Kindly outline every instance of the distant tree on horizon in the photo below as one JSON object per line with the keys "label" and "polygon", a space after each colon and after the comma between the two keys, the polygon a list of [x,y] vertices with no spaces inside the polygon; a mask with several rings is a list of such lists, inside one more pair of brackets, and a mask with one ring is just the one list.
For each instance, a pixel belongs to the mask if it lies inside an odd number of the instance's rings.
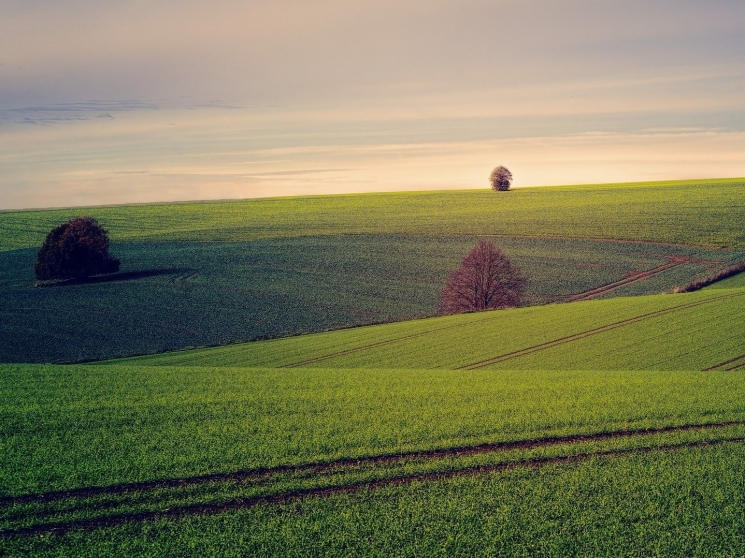
{"label": "distant tree on horizon", "polygon": [[120,261],[109,254],[109,245],[108,232],[100,226],[97,220],[91,217],[77,217],[51,230],[48,234],[37,256],[37,262],[34,267],[36,278],[40,280],[67,279],[80,279],[99,274],[113,273],[119,271]]}
{"label": "distant tree on horizon", "polygon": [[460,267],[451,273],[441,293],[438,313],[446,315],[474,311],[518,306],[521,302],[527,281],[518,268],[512,264],[504,253],[491,242],[481,239],[462,261]]}
{"label": "distant tree on horizon", "polygon": [[505,191],[509,190],[513,178],[511,172],[505,167],[500,165],[494,169],[490,175],[490,180],[491,186],[494,191]]}

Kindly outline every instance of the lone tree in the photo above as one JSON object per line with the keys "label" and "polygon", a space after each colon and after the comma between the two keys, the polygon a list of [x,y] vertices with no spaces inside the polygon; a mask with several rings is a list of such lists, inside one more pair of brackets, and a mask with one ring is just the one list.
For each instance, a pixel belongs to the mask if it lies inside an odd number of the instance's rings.
{"label": "lone tree", "polygon": [[491,186],[494,191],[505,191],[509,190],[513,178],[511,172],[505,167],[500,165],[494,169],[490,175],[490,180]]}
{"label": "lone tree", "polygon": [[107,231],[102,228],[94,217],[76,217],[50,231],[38,253],[37,262],[34,267],[37,280],[68,279],[80,279],[99,274],[112,273],[119,271],[120,260],[114,258],[108,253],[109,243]]}
{"label": "lone tree", "polygon": [[519,306],[527,281],[518,268],[512,265],[506,255],[491,242],[481,239],[462,261],[460,267],[451,273],[441,293],[439,310],[439,314],[453,314],[465,312]]}

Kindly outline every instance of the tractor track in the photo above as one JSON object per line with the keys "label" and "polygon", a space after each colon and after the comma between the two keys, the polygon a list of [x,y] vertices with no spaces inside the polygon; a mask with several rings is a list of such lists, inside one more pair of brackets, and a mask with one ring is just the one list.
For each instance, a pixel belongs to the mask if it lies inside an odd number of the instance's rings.
{"label": "tractor track", "polygon": [[564,296],[561,300],[570,301],[578,301],[591,299],[660,274],[664,273],[671,270],[694,262],[694,260],[688,257],[678,256],[667,256],[667,262],[653,268],[633,273],[621,279],[582,292]]}
{"label": "tractor track", "polygon": [[[745,420],[603,432],[484,444],[355,458],[347,458],[324,462],[282,466],[155,481],[127,483],[102,487],[87,487],[71,490],[0,498],[0,511],[10,511],[13,506],[53,504],[57,503],[77,505],[87,512],[104,511],[111,507],[109,503],[94,502],[86,503],[84,499],[114,497],[132,493],[145,496],[159,491],[218,482],[254,483],[259,484],[271,482],[275,476],[308,473],[316,474],[353,472],[363,466],[379,466],[418,460],[425,461],[482,454],[534,449],[562,444],[576,444],[698,430],[714,430],[736,426],[745,426]],[[93,529],[128,522],[224,511],[263,504],[279,503],[314,495],[321,495],[442,478],[540,464],[557,463],[595,456],[644,451],[644,447],[626,450],[611,450],[580,455],[536,459],[532,458],[492,465],[469,467],[437,473],[415,473],[388,478],[353,482],[338,486],[289,491],[271,495],[240,498],[221,503],[174,505],[173,494],[166,494],[171,507],[161,510],[134,513],[130,512],[84,520],[60,521],[0,530],[0,537],[7,537],[56,532],[64,532],[74,529]],[[31,517],[39,518],[61,513],[55,510],[41,510],[11,514],[10,521]],[[666,446],[656,446],[648,450],[664,448]],[[679,444],[670,447],[683,447],[687,444]],[[745,437],[734,440],[745,441]]]}
{"label": "tractor track", "polygon": [[[434,328],[426,331],[366,344],[353,347],[344,350],[315,357],[292,363],[279,366],[277,368],[294,368],[301,367],[312,364],[351,354],[373,348],[381,347],[399,342],[417,338],[429,335],[433,333],[465,327],[472,326],[474,322],[467,322]],[[479,321],[478,323],[489,321],[498,318],[498,316],[493,316]]]}
{"label": "tractor track", "polygon": [[730,371],[745,368],[745,355],[742,355],[723,362],[713,366],[705,369],[705,371],[712,371],[719,370]]}
{"label": "tractor track", "polygon": [[688,303],[636,316],[587,330],[574,334],[549,341],[486,359],[467,364],[454,368],[456,370],[474,370],[535,353],[599,334],[628,325],[681,310],[685,310],[720,300],[743,296],[745,292],[737,292],[705,299],[705,300]]}
{"label": "tractor track", "polygon": [[[745,436],[724,439],[693,441],[660,445],[652,447],[600,450],[581,454],[525,459],[489,465],[478,465],[448,471],[407,474],[383,479],[366,480],[327,487],[321,487],[287,491],[274,494],[232,499],[217,503],[192,504],[153,511],[129,512],[103,517],[46,523],[23,527],[0,530],[0,538],[12,538],[45,534],[64,534],[71,531],[87,531],[135,522],[145,522],[201,515],[212,515],[252,508],[261,505],[274,505],[290,503],[312,497],[326,497],[338,494],[351,493],[388,487],[404,486],[419,482],[442,481],[457,477],[470,476],[524,468],[539,468],[552,465],[569,464],[598,458],[640,455],[662,451],[666,452],[690,448],[713,447],[726,444],[736,444],[745,442]],[[690,425],[689,430],[703,425]]]}

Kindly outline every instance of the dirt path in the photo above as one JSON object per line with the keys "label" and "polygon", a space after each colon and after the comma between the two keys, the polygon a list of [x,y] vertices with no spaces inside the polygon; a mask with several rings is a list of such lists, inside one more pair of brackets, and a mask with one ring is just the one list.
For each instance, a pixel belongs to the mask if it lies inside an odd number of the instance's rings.
{"label": "dirt path", "polygon": [[737,357],[723,362],[708,368],[704,371],[712,371],[719,370],[730,371],[745,368],[745,354]]}

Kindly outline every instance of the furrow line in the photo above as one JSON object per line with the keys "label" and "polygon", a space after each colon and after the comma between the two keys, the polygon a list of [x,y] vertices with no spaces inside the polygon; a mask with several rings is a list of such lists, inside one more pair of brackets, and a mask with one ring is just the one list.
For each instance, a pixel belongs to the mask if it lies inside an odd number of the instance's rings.
{"label": "furrow line", "polygon": [[120,525],[126,523],[155,521],[165,519],[177,519],[185,517],[203,515],[212,515],[252,508],[261,505],[276,505],[299,501],[312,497],[328,497],[336,494],[351,493],[388,487],[404,486],[419,482],[429,482],[442,481],[457,477],[472,476],[524,468],[532,468],[537,469],[545,466],[567,464],[601,458],[648,454],[654,452],[668,452],[690,448],[713,447],[726,444],[736,444],[745,442],[745,436],[718,440],[710,440],[662,445],[654,447],[604,450],[573,455],[526,459],[512,462],[489,465],[480,465],[442,472],[419,473],[319,488],[312,488],[290,491],[271,495],[232,499],[221,503],[186,505],[165,510],[129,513],[99,518],[50,523],[0,531],[0,538],[12,538],[45,534],[63,534],[73,531],[83,530],[87,531]]}

